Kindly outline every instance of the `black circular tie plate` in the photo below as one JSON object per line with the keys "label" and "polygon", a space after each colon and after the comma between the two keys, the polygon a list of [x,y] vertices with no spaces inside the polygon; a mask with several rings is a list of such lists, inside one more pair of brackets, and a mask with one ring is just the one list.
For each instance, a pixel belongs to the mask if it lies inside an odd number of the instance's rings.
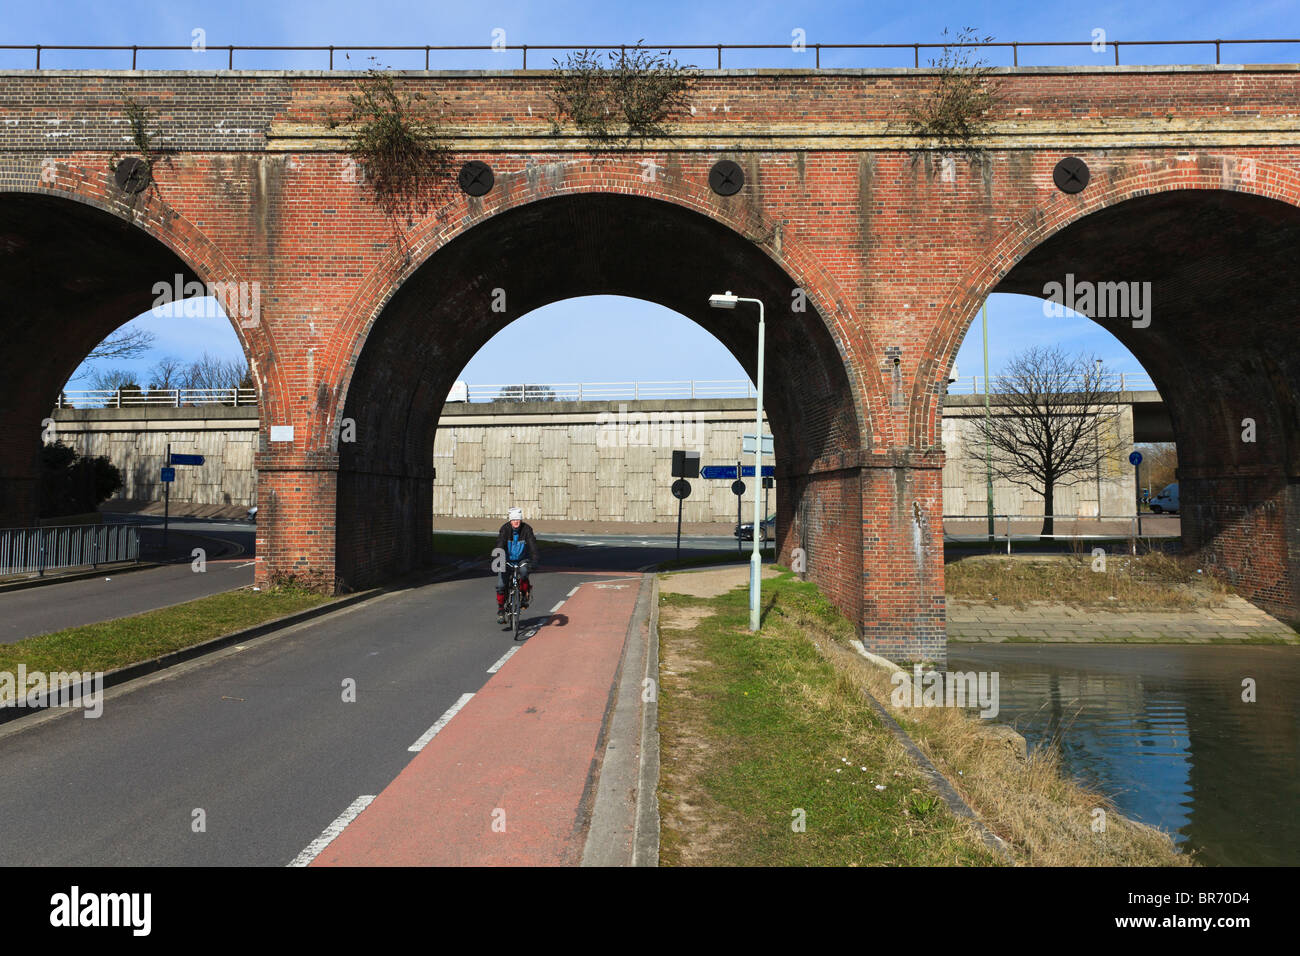
{"label": "black circular tie plate", "polygon": [[1090,178],[1090,172],[1086,162],[1076,157],[1068,157],[1058,162],[1053,171],[1053,180],[1058,189],[1068,194],[1074,194],[1080,192],[1088,185]]}
{"label": "black circular tie plate", "polygon": [[684,500],[690,496],[692,489],[688,480],[679,478],[672,484],[672,493],[676,498]]}
{"label": "black circular tie plate", "polygon": [[458,174],[458,184],[460,189],[469,196],[478,197],[485,195],[491,190],[494,184],[494,175],[491,169],[486,163],[477,160],[465,163]]}
{"label": "black circular tie plate", "polygon": [[711,168],[709,175],[709,185],[714,192],[722,196],[728,196],[736,194],[744,186],[744,174],[742,169],[736,162],[729,160],[721,160]]}
{"label": "black circular tie plate", "polygon": [[141,159],[134,157],[128,157],[119,161],[113,172],[115,183],[120,190],[132,195],[140,193],[150,184],[151,176],[148,164]]}

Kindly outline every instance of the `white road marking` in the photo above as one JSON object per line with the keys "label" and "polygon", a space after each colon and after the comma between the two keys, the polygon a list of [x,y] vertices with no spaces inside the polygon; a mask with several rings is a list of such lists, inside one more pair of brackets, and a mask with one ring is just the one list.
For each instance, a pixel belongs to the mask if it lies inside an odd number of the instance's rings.
{"label": "white road marking", "polygon": [[353,820],[375,799],[375,795],[363,795],[358,798],[287,866],[292,867],[306,867],[335,839],[340,835],[349,823]]}
{"label": "white road marking", "polygon": [[233,569],[239,569],[247,567],[254,566],[256,562],[255,561],[251,561],[243,564],[238,565]]}
{"label": "white road marking", "polygon": [[509,650],[493,665],[486,672],[492,674],[497,672],[511,656],[519,650],[521,645],[516,645]]}
{"label": "white road marking", "polygon": [[576,594],[580,586],[576,586],[570,590],[566,596],[566,598],[569,598]]}
{"label": "white road marking", "polygon": [[430,729],[407,749],[412,752],[419,752],[440,732],[474,695],[470,693],[466,693],[434,723]]}
{"label": "white road marking", "polygon": [[599,583],[594,585],[596,589],[609,589],[620,590],[625,589],[628,585],[620,584],[611,584]]}
{"label": "white road marking", "polygon": [[553,614],[557,612],[561,608],[565,602],[565,600],[562,600],[552,608],[549,613]]}

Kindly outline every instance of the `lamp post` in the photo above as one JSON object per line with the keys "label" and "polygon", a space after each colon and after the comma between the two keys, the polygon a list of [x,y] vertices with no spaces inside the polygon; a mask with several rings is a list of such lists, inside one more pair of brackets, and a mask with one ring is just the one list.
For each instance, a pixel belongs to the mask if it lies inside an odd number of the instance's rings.
{"label": "lamp post", "polygon": [[[1099,404],[1094,414],[1094,453],[1095,457],[1097,506],[1098,512],[1097,519],[1099,523],[1102,519],[1102,488],[1100,470],[1099,417],[1101,409]],[[1097,382],[1096,389],[1099,397],[1102,389],[1103,360],[1098,357],[1095,361],[1096,378]]]}
{"label": "lamp post", "polygon": [[[992,553],[995,541],[993,485],[990,442],[991,436],[991,415],[989,397],[989,376],[987,322],[987,299],[982,306],[983,350],[984,372],[984,392],[986,417],[985,428],[987,529],[989,546]],[[1008,524],[1008,538],[1011,532]]]}
{"label": "lamp post", "polygon": [[760,513],[760,492],[762,481],[762,465],[763,431],[762,427],[765,329],[764,306],[760,299],[737,297],[729,291],[725,294],[709,296],[710,307],[731,310],[740,302],[755,303],[759,309],[755,454],[753,548],[750,563],[750,631],[757,631],[759,627],[761,590],[761,559],[762,519]]}

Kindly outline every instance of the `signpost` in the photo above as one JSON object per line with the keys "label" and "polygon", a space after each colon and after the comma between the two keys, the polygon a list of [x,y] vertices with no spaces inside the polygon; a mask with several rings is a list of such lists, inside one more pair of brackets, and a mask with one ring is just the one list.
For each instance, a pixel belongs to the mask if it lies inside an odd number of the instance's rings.
{"label": "signpost", "polygon": [[167,447],[166,465],[162,466],[160,479],[164,485],[165,506],[164,513],[164,539],[163,544],[164,556],[166,555],[169,533],[169,508],[170,486],[175,480],[175,466],[179,465],[200,466],[205,464],[205,457],[201,455],[183,454],[172,454],[170,442]]}
{"label": "signpost", "polygon": [[1141,502],[1140,495],[1141,495],[1139,467],[1143,459],[1140,452],[1135,451],[1130,454],[1129,459],[1135,470],[1135,484],[1136,494],[1139,496],[1135,506],[1136,513],[1137,531],[1138,536],[1141,537]]}
{"label": "signpost", "polygon": [[[738,554],[743,554],[742,540],[738,530],[742,520],[742,500],[746,487],[745,483],[738,478],[731,485],[732,492],[736,495],[737,501],[737,534]],[[741,464],[738,460],[736,467],[736,473],[739,474],[741,470]]]}
{"label": "signpost", "polygon": [[706,479],[728,479],[735,480],[738,476],[735,466],[725,465],[727,466],[718,465],[716,466],[705,466],[701,468],[699,477]]}
{"label": "signpost", "polygon": [[679,502],[679,510],[677,528],[676,555],[677,560],[680,560],[680,543],[682,519],[682,510],[684,499],[690,496],[692,490],[689,481],[683,478],[679,478],[672,484],[672,492]]}

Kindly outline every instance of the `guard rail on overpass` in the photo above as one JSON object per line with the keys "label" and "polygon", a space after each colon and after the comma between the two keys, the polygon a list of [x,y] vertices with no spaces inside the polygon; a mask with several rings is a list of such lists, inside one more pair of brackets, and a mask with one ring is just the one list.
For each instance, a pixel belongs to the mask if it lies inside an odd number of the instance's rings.
{"label": "guard rail on overpass", "polygon": [[[814,68],[822,69],[822,52],[855,51],[912,51],[912,67],[920,69],[922,51],[968,48],[1010,51],[1011,66],[1020,67],[1020,50],[1086,48],[1096,53],[1113,55],[1113,65],[1120,66],[1120,48],[1214,47],[1214,64],[1222,64],[1222,47],[1261,46],[1290,46],[1300,44],[1300,39],[1114,40],[1103,35],[1089,40],[1037,41],[953,40],[947,43],[807,43],[800,30],[788,44],[601,44],[510,44],[498,41],[488,45],[257,45],[207,44],[205,35],[188,45],[0,44],[0,50],[32,54],[35,69],[42,69],[42,53],[84,51],[130,53],[130,70],[139,69],[139,53],[225,54],[227,70],[235,70],[235,53],[258,53],[319,54],[331,71],[335,69],[335,54],[344,54],[345,68],[362,69],[360,56],[354,63],[350,54],[397,53],[424,54],[424,71],[430,70],[432,54],[466,53],[519,54],[519,69],[528,70],[528,52],[548,54],[588,50],[609,53],[617,51],[625,55],[628,50],[697,51],[715,54],[716,69],[723,69],[723,52],[753,51],[812,52]],[[847,65],[837,61],[833,67],[842,68]],[[1073,64],[1040,64],[1066,66]]]}

